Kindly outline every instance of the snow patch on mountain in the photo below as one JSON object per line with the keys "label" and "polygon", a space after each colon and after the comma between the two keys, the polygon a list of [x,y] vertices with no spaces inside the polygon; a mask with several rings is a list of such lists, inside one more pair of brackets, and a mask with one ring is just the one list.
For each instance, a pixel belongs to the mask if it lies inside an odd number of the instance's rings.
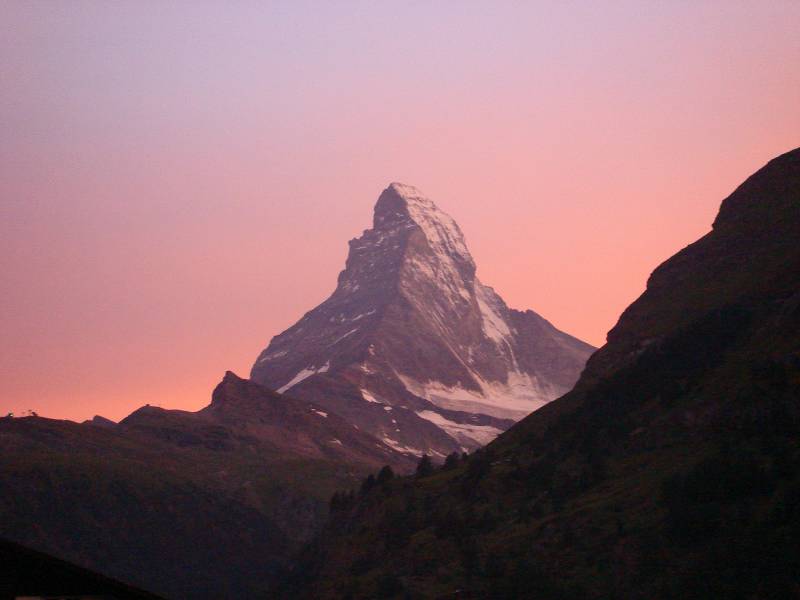
{"label": "snow patch on mountain", "polygon": [[340,336],[329,345],[331,346],[335,345],[338,343],[358,331],[358,328],[355,328]]}
{"label": "snow patch on mountain", "polygon": [[486,336],[497,344],[505,342],[510,338],[512,334],[511,330],[501,315],[496,308],[496,299],[494,291],[476,281],[475,289],[477,302],[479,307],[482,319],[482,327]]}
{"label": "snow patch on mountain", "polygon": [[485,445],[502,433],[502,430],[488,425],[479,425],[459,423],[448,419],[436,412],[428,410],[424,410],[415,413],[420,417],[435,424],[461,443],[476,442],[481,445]]}
{"label": "snow patch on mountain", "polygon": [[403,445],[397,441],[390,437],[384,435],[382,438],[383,442],[395,450],[402,453],[411,454],[417,456],[424,454],[424,450],[417,448]]}
{"label": "snow patch on mountain", "polygon": [[372,394],[368,391],[364,389],[361,389],[361,394],[362,396],[367,402],[379,404],[384,404],[379,400]]}
{"label": "snow patch on mountain", "polygon": [[361,313],[349,319],[351,321],[356,321],[376,313],[376,312],[375,308],[364,313]]}
{"label": "snow patch on mountain", "polygon": [[289,382],[277,389],[277,393],[283,393],[309,377],[318,373],[323,373],[328,371],[330,367],[330,361],[328,361],[321,367],[317,368],[312,366],[303,369],[294,376]]}
{"label": "snow patch on mountain", "polygon": [[287,355],[288,351],[279,351],[277,352],[273,352],[268,354],[261,358],[257,362],[259,363],[270,360],[273,360],[281,357]]}
{"label": "snow patch on mountain", "polygon": [[375,373],[375,371],[368,365],[369,364],[365,362],[361,364],[360,364],[358,368],[367,375]]}
{"label": "snow patch on mountain", "polygon": [[460,386],[449,386],[437,381],[420,382],[412,378],[398,373],[398,377],[409,392],[426,399],[438,407],[445,409],[485,414],[496,417],[518,420],[549,402],[557,392],[543,385],[527,374],[516,371],[509,371],[506,382],[488,382],[473,372],[472,374],[481,387],[480,391],[464,388]]}

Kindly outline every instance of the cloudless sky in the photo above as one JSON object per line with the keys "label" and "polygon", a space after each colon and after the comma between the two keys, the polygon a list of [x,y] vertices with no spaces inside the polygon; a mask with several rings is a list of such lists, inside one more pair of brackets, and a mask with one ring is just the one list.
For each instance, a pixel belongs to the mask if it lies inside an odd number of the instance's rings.
{"label": "cloudless sky", "polygon": [[532,308],[568,332],[600,346],[622,310],[639,295],[656,265],[708,231],[721,200],[767,160],[800,144],[800,1],[642,2],[35,2],[6,0],[0,8],[0,411],[33,409],[49,417],[83,419],[99,413],[118,420],[144,403],[194,410],[203,406],[227,368],[244,375],[267,342],[332,292],[350,240],[370,225],[374,201],[391,181],[417,185],[460,223],[477,264],[479,276],[516,308]]}

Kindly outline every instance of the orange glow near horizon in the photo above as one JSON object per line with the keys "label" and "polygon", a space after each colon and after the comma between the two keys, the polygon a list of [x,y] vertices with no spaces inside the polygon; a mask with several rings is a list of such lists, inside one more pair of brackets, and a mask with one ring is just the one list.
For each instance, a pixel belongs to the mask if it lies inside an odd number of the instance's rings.
{"label": "orange glow near horizon", "polygon": [[602,10],[585,7],[464,5],[460,15],[441,6],[392,8],[359,5],[227,8],[180,3],[156,8],[135,3],[57,5],[16,3],[0,7],[0,199],[0,269],[3,276],[0,411],[33,409],[46,416],[79,420],[99,414],[118,420],[145,403],[194,410],[208,404],[212,389],[228,368],[245,377],[261,348],[332,292],[347,253],[347,241],[370,226],[374,202],[391,180],[419,187],[460,224],[478,267],[478,276],[515,308],[534,310],[573,335],[599,346],[623,309],[643,291],[647,277],[658,264],[708,231],[722,199],[768,160],[800,144],[800,3],[708,3],[703,6],[615,3]]}

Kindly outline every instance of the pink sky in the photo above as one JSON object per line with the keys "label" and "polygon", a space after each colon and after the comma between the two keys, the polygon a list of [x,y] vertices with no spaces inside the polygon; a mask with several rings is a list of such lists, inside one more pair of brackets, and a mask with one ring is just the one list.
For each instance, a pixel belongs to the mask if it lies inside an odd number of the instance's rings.
{"label": "pink sky", "polygon": [[382,3],[240,3],[40,3],[19,1],[0,6],[0,271],[3,283],[0,317],[0,411],[34,409],[49,417],[83,419],[99,413],[117,420],[144,403],[191,409],[202,407],[227,368],[246,376],[253,360],[270,339],[331,293],[346,256],[347,241],[370,225],[373,204],[388,182],[401,181],[421,188],[460,223],[478,265],[478,275],[516,308],[532,308],[565,330],[599,346],[623,309],[643,290],[648,275],[657,264],[708,230],[721,200],[765,161],[800,144],[800,2],[616,2],[591,8],[582,3]]}

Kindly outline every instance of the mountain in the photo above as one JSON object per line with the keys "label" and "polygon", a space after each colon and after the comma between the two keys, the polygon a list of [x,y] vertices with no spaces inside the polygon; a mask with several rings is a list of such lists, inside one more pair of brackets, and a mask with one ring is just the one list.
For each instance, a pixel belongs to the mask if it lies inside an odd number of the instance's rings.
{"label": "mountain", "polygon": [[329,499],[334,491],[356,486],[367,473],[390,463],[399,473],[414,468],[412,460],[319,406],[280,395],[228,372],[213,393],[211,404],[197,413],[144,406],[117,424],[97,419],[81,424],[38,417],[0,418],[0,536],[114,578],[172,598],[263,597],[270,579],[287,567],[288,557],[317,532],[326,518]]}
{"label": "mountain", "polygon": [[711,231],[655,269],[644,292],[621,316],[604,347],[592,356],[574,389],[517,424],[484,449],[413,479],[395,479],[365,490],[357,499],[339,502],[323,535],[306,550],[302,566],[280,592],[285,596],[316,598],[666,598],[797,598],[800,585],[800,333],[800,148],[770,161],[724,200]]}
{"label": "mountain", "polygon": [[534,312],[509,309],[497,293],[476,278],[476,268],[457,223],[415,188],[394,182],[380,195],[374,210],[373,227],[350,242],[350,252],[334,293],[287,330],[274,338],[252,366],[251,379],[268,387],[318,403],[398,450],[418,455],[428,453],[442,457],[451,452],[478,448],[516,421],[571,389],[594,348],[560,331]]}

